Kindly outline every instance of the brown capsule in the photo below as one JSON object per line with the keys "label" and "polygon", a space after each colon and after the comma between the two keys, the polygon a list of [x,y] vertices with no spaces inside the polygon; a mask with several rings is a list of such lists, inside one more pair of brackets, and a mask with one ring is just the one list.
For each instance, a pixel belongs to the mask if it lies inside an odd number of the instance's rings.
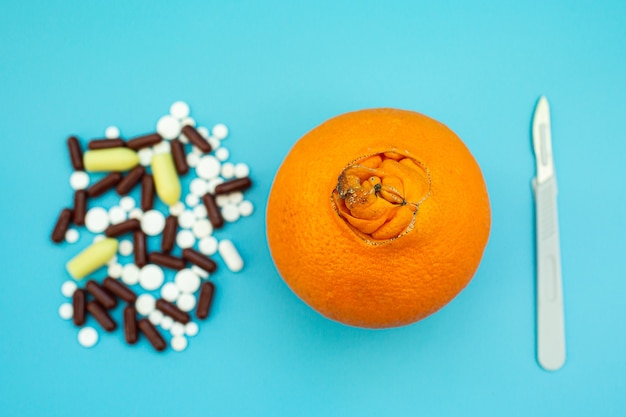
{"label": "brown capsule", "polygon": [[85,288],[105,309],[109,310],[114,308],[118,305],[115,297],[102,287],[94,280],[89,280],[86,284]]}
{"label": "brown capsule", "polygon": [[124,327],[124,331],[125,339],[128,344],[135,344],[138,339],[138,333],[136,315],[136,310],[134,306],[129,305],[124,308],[123,317]]}
{"label": "brown capsule", "polygon": [[73,320],[74,324],[78,326],[82,326],[85,322],[86,314],[86,291],[82,289],[76,289],[72,297],[73,313]]}
{"label": "brown capsule", "polygon": [[83,157],[82,152],[79,141],[75,136],[68,137],[67,143],[69,151],[71,163],[73,167],[76,171],[84,171]]}
{"label": "brown capsule", "polygon": [[145,168],[142,166],[137,166],[130,171],[116,186],[116,190],[119,195],[127,195],[142,178],[145,172]]}
{"label": "brown capsule", "polygon": [[161,351],[165,350],[166,346],[166,342],[162,336],[152,323],[148,319],[144,318],[139,320],[137,325],[139,329],[146,337],[152,345],[157,351]]}
{"label": "brown capsule", "polygon": [[148,174],[144,174],[142,179],[141,192],[141,209],[145,212],[150,210],[153,208],[155,191],[154,184],[154,180],[152,175]]}
{"label": "brown capsule", "polygon": [[76,226],[83,226],[85,223],[85,218],[87,210],[87,191],[83,190],[77,190],[74,195],[73,221]]}
{"label": "brown capsule", "polygon": [[56,243],[60,243],[64,241],[66,233],[68,229],[73,216],[73,211],[68,208],[64,208],[60,213],[52,233],[51,237],[52,241]]}
{"label": "brown capsule", "polygon": [[176,321],[186,325],[191,319],[190,315],[188,313],[181,310],[173,304],[163,299],[157,299],[156,304],[156,308],[166,315],[170,317]]}
{"label": "brown capsule", "polygon": [[249,177],[244,177],[242,178],[238,178],[227,181],[217,185],[215,188],[215,195],[230,193],[236,191],[241,191],[250,188],[252,183]]}
{"label": "brown capsule", "polygon": [[196,309],[196,316],[200,319],[206,319],[209,315],[215,290],[215,285],[211,282],[207,281],[202,284],[199,295],[198,302]]}
{"label": "brown capsule", "polygon": [[202,200],[207,210],[207,214],[210,221],[214,229],[218,229],[224,226],[224,220],[221,213],[220,209],[217,204],[213,195],[208,193],[203,196]]}
{"label": "brown capsule", "polygon": [[120,182],[122,178],[122,174],[118,172],[112,172],[106,176],[96,183],[91,186],[87,191],[88,197],[95,197],[99,196],[108,190],[116,186]]}
{"label": "brown capsule", "polygon": [[134,244],[134,260],[136,265],[141,268],[147,264],[147,248],[146,235],[140,230],[135,231],[133,236]]}
{"label": "brown capsule", "polygon": [[186,154],[184,149],[184,145],[177,139],[170,141],[170,147],[172,156],[176,170],[179,175],[184,175],[188,173],[189,169],[186,158]]}
{"label": "brown capsule", "polygon": [[129,303],[133,303],[137,300],[137,295],[129,288],[125,285],[117,280],[108,277],[103,280],[102,285],[105,289],[119,298]]}
{"label": "brown capsule", "polygon": [[190,142],[204,153],[211,153],[212,148],[208,141],[201,136],[194,127],[190,126],[191,125],[187,125],[182,128],[182,132],[189,141]]}
{"label": "brown capsule", "polygon": [[148,255],[148,262],[159,265],[170,269],[179,270],[185,268],[186,265],[184,260],[167,254],[157,252],[153,252]]}
{"label": "brown capsule", "polygon": [[137,137],[131,139],[126,142],[126,146],[134,150],[138,150],[144,148],[154,145],[162,141],[164,139],[157,133],[152,133],[154,134],[149,134]]}
{"label": "brown capsule", "polygon": [[191,248],[187,248],[182,251],[182,255],[183,259],[203,269],[208,272],[213,272],[217,269],[217,265],[214,261],[200,253]]}
{"label": "brown capsule", "polygon": [[170,215],[166,219],[164,228],[162,238],[161,248],[163,253],[169,253],[173,249],[175,241],[178,224],[178,217]]}
{"label": "brown capsule", "polygon": [[115,237],[131,232],[135,231],[140,229],[141,227],[140,221],[136,219],[130,219],[123,222],[116,224],[111,225],[107,227],[104,233],[108,237]]}
{"label": "brown capsule", "polygon": [[117,326],[113,319],[109,315],[107,311],[98,301],[92,300],[87,303],[86,308],[87,310],[94,318],[107,332],[111,332],[115,330]]}
{"label": "brown capsule", "polygon": [[103,139],[91,140],[88,144],[88,148],[91,150],[107,149],[110,148],[123,147],[126,145],[123,139],[118,138],[116,139]]}

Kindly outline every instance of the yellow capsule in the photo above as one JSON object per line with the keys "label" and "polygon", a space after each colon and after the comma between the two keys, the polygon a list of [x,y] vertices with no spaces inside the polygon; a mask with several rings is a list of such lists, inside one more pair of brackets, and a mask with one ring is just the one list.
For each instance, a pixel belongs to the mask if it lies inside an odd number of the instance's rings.
{"label": "yellow capsule", "polygon": [[139,158],[136,152],[131,149],[123,147],[94,150],[90,150],[84,153],[83,159],[85,170],[91,172],[114,171],[126,171],[131,169],[139,164]]}
{"label": "yellow capsule", "polygon": [[106,238],[92,244],[77,255],[67,263],[66,268],[70,275],[75,279],[81,279],[97,269],[103,266],[115,256],[118,248],[118,243],[117,239],[111,238]]}
{"label": "yellow capsule", "polygon": [[181,194],[181,185],[173,160],[171,153],[161,153],[153,156],[151,164],[154,180],[156,192],[160,199],[169,206],[176,204],[180,200]]}

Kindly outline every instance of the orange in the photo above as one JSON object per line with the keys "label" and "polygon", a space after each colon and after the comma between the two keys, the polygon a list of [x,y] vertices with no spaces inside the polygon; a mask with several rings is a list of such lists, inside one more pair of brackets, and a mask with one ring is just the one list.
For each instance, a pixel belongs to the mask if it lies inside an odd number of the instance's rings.
{"label": "orange", "polygon": [[309,132],[294,145],[278,170],[269,197],[266,218],[268,243],[277,270],[294,293],[324,316],[349,325],[368,328],[385,328],[405,325],[419,320],[439,310],[456,296],[470,282],[478,267],[490,233],[491,218],[488,194],[479,166],[467,148],[454,132],[439,122],[416,112],[385,108],[356,111],[332,118]]}

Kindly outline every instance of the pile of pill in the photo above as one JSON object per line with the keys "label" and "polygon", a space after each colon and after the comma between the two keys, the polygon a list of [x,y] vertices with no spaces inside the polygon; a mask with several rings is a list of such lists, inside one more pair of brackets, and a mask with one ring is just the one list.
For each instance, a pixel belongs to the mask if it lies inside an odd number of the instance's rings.
{"label": "pile of pill", "polygon": [[[128,344],[134,344],[143,336],[158,351],[166,350],[168,342],[174,351],[186,350],[188,338],[197,335],[199,328],[192,315],[201,321],[209,316],[216,284],[208,278],[216,272],[218,265],[211,257],[217,253],[231,272],[242,271],[243,261],[232,241],[213,234],[227,225],[252,214],[254,205],[242,195],[252,185],[247,164],[229,162],[229,150],[222,144],[229,134],[225,124],[216,124],[210,129],[197,126],[186,103],[179,101],[172,104],[169,113],[158,120],[155,132],[124,140],[116,126],[105,129],[105,138],[90,140],[84,153],[79,138],[72,136],[66,141],[73,170],[69,181],[74,193],[72,206],[61,210],[51,236],[53,243],[77,243],[81,238],[78,228],[84,227],[91,235],[89,245],[73,257],[65,266],[71,278],[62,284],[61,293],[69,299],[59,307],[59,315],[79,327],[78,341],[82,346],[91,347],[97,343],[99,335],[95,327],[86,325],[93,319],[105,332],[114,332],[118,327],[114,313],[119,304],[125,303],[120,312],[124,338]],[[106,209],[99,201],[114,194],[116,203]]]}

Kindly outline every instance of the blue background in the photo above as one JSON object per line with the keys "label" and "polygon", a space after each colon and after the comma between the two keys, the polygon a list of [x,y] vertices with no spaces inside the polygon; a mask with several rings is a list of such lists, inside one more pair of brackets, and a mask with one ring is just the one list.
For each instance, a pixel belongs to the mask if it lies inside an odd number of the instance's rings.
{"label": "blue background", "polygon": [[[2,332],[0,336],[0,416],[155,416],[178,415],[369,416],[393,415],[626,416],[626,167],[626,1],[425,2],[273,1],[98,2],[2,1],[0,17],[1,211]],[[264,210],[273,175],[291,146],[301,135],[327,118],[351,110],[384,106],[417,110],[443,121],[462,137],[482,166],[491,197],[493,216],[492,234],[480,268],[470,286],[441,312],[417,324],[397,329],[373,331],[347,327],[319,316],[290,293],[273,268],[265,240]],[[81,246],[53,245],[48,237],[59,209],[71,201],[65,139],[72,132],[84,138],[102,137],[105,127],[115,123],[128,136],[147,132],[175,99],[188,101],[199,124],[227,123],[232,132],[226,143],[233,161],[249,163],[256,186],[246,194],[256,205],[256,214],[225,229],[247,260],[244,272],[232,275],[224,267],[214,277],[219,290],[213,313],[184,353],[156,354],[145,341],[131,348],[123,344],[121,332],[102,336],[98,346],[89,350],[78,346],[75,327],[57,317],[66,260]],[[564,369],[550,374],[536,364],[534,342],[534,213],[530,182],[535,170],[529,129],[534,104],[541,93],[551,102],[554,150],[558,180],[568,358]]]}

